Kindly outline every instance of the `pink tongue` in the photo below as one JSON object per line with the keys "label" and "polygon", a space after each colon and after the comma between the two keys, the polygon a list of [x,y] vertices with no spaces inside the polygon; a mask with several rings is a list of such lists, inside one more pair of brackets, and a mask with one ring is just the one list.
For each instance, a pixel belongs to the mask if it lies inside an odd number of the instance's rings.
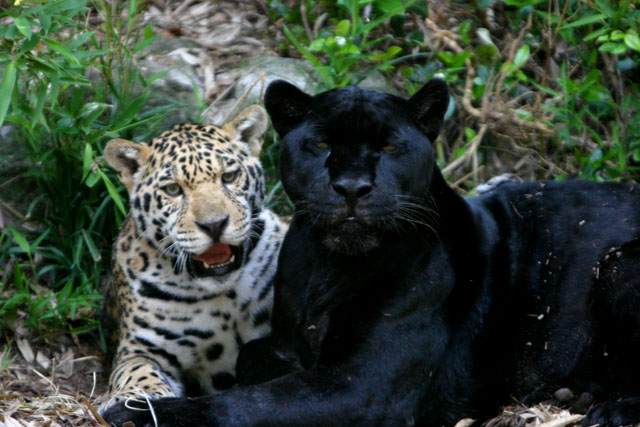
{"label": "pink tongue", "polygon": [[196,260],[210,264],[219,264],[225,262],[230,258],[231,254],[231,249],[229,245],[221,243],[215,243],[204,252],[198,255],[193,257]]}

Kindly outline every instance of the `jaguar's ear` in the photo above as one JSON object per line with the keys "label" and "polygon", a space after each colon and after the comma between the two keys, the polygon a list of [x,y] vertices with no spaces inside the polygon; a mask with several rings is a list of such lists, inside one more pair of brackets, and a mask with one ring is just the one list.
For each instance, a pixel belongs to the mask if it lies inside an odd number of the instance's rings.
{"label": "jaguar's ear", "polygon": [[423,130],[431,142],[433,143],[437,137],[449,104],[449,95],[447,86],[444,80],[438,78],[434,78],[429,81],[416,93],[408,100],[411,113],[415,119],[422,125]]}
{"label": "jaguar's ear", "polygon": [[262,137],[266,131],[268,126],[268,119],[264,108],[258,105],[251,105],[242,111],[230,122],[224,125],[224,130],[235,136],[239,140],[248,144],[252,155],[255,157],[259,157],[263,142]]}
{"label": "jaguar's ear", "polygon": [[298,89],[297,87],[283,80],[276,80],[269,85],[266,91],[265,98],[265,106],[271,118],[274,127],[280,136],[282,137],[297,124],[298,124],[306,112],[312,97]]}
{"label": "jaguar's ear", "polygon": [[130,194],[134,183],[133,176],[147,160],[151,150],[145,143],[136,143],[122,139],[112,139],[106,146],[104,152],[104,156],[107,162],[117,173],[121,181]]}

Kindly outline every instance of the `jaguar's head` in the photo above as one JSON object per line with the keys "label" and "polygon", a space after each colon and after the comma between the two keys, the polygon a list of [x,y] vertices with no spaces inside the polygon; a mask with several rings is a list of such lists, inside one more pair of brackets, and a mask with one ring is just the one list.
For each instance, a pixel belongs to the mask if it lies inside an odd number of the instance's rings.
{"label": "jaguar's head", "polygon": [[265,103],[275,128],[282,138],[280,172],[284,187],[296,207],[296,212],[312,223],[326,246],[342,254],[351,255],[363,253],[381,245],[386,234],[397,232],[408,224],[425,225],[431,220],[428,200],[432,174],[435,167],[431,142],[436,138],[449,102],[446,84],[441,79],[433,79],[408,100],[380,91],[350,87],[337,88],[311,97],[285,81],[274,81],[267,89]]}
{"label": "jaguar's head", "polygon": [[116,171],[129,192],[131,218],[135,221],[138,234],[156,248],[160,256],[173,258],[178,272],[185,268],[195,277],[222,276],[242,266],[243,247],[249,240],[254,216],[261,210],[264,196],[264,176],[258,157],[262,146],[261,138],[268,125],[266,114],[260,106],[251,106],[239,114],[234,120],[222,127],[207,125],[178,125],[155,138],[148,144],[116,139],[109,142],[104,153],[107,161]]}

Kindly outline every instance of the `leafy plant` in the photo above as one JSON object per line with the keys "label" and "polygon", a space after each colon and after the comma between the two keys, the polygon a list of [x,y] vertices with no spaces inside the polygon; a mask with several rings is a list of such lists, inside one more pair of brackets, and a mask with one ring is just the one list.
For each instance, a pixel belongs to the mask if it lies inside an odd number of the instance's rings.
{"label": "leafy plant", "polygon": [[11,366],[17,357],[17,354],[11,356],[11,351],[12,343],[11,339],[7,339],[7,341],[4,346],[0,354],[0,374]]}
{"label": "leafy plant", "polygon": [[[405,59],[397,56],[403,51],[402,47],[393,44],[394,37],[390,34],[384,34],[378,37],[372,38],[375,33],[386,21],[398,15],[402,16],[407,8],[412,5],[414,1],[375,1],[344,0],[337,2],[338,12],[333,20],[335,24],[328,29],[324,29],[315,35],[307,35],[308,43],[304,43],[300,37],[285,25],[283,29],[284,33],[299,53],[311,63],[322,82],[323,90],[349,85],[356,85],[362,81],[374,70],[382,71],[392,69],[394,62]],[[363,9],[367,10],[363,18]]]}
{"label": "leafy plant", "polygon": [[[150,84],[161,75],[145,78],[137,68],[133,55],[155,40],[150,27],[138,28],[137,19],[143,3],[135,0],[122,3],[99,0],[92,5],[104,19],[103,31],[98,33],[87,24],[91,11],[86,0],[56,0],[2,9],[0,17],[9,23],[0,28],[0,64],[4,69],[0,92],[0,123],[8,124],[14,131],[12,137],[21,144],[33,167],[23,175],[36,183],[38,195],[24,214],[25,219],[36,225],[37,232],[8,228],[3,231],[4,243],[0,251],[0,263],[16,262],[12,281],[3,284],[3,292],[8,297],[0,299],[0,312],[12,317],[18,309],[25,312],[27,325],[37,329],[69,328],[76,333],[93,324],[90,311],[84,313],[81,307],[95,308],[99,297],[97,293],[98,283],[105,273],[112,240],[125,213],[120,187],[116,187],[114,174],[102,165],[101,155],[105,141],[112,137],[147,138],[173,105],[168,105],[145,111],[144,106],[150,91]],[[85,317],[84,324],[76,325],[79,313]]]}
{"label": "leafy plant", "polygon": [[[638,179],[638,144],[639,109],[637,70],[640,66],[640,53],[637,32],[640,27],[640,11],[633,1],[612,2],[607,0],[584,2],[572,0],[553,2],[541,0],[504,0],[504,8],[496,7],[495,2],[478,2],[479,10],[454,15],[449,18],[460,23],[452,30],[429,16],[424,24],[435,36],[423,46],[430,52],[424,63],[401,66],[408,92],[413,93],[424,81],[438,74],[445,77],[457,101],[445,136],[453,134],[454,141],[436,142],[439,163],[471,188],[478,183],[478,171],[485,163],[485,155],[493,150],[524,153],[538,163],[531,178],[548,177],[552,174],[560,178],[572,175],[595,180],[619,180]],[[470,134],[479,135],[484,128],[481,144]],[[487,22],[489,12],[496,15],[495,22]],[[473,173],[460,172],[471,166]],[[490,172],[486,179],[493,174],[511,170]]]}

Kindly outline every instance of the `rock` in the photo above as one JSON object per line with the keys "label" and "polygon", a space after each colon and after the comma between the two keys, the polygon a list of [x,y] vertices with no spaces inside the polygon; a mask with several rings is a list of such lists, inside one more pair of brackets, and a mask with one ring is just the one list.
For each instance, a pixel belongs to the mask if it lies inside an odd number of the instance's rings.
{"label": "rock", "polygon": [[262,98],[267,87],[270,82],[280,79],[288,81],[306,92],[312,93],[317,91],[319,84],[314,76],[312,66],[305,60],[290,58],[281,58],[273,56],[262,56],[248,59],[239,68],[220,74],[217,78],[221,80],[236,80],[228,99],[212,103],[202,114],[201,119],[203,123],[219,125],[229,120],[246,106],[257,103],[262,103]]}
{"label": "rock", "polygon": [[[283,58],[272,56],[251,57],[238,68],[217,76],[217,80],[237,80],[228,99],[214,102],[202,113],[201,119],[203,123],[214,124],[221,124],[229,120],[246,106],[257,103],[261,103],[267,86],[273,81],[280,79],[288,81],[307,93],[317,93],[324,90],[319,79],[310,63],[304,59]],[[357,86],[388,91],[390,90],[387,81],[381,73],[374,72]]]}
{"label": "rock", "polygon": [[159,73],[166,72],[163,76],[155,80],[150,84],[152,89],[146,103],[145,110],[173,103],[179,103],[183,108],[175,108],[160,127],[164,129],[178,123],[193,122],[197,120],[199,111],[197,98],[194,91],[194,85],[202,97],[206,98],[208,92],[212,90],[214,84],[213,77],[213,64],[207,50],[199,47],[188,39],[178,38],[159,38],[142,54],[139,63],[140,69],[146,80]]}
{"label": "rock", "polygon": [[574,395],[572,391],[568,388],[559,388],[554,394],[554,398],[558,401],[562,403],[568,402],[574,398]]}

